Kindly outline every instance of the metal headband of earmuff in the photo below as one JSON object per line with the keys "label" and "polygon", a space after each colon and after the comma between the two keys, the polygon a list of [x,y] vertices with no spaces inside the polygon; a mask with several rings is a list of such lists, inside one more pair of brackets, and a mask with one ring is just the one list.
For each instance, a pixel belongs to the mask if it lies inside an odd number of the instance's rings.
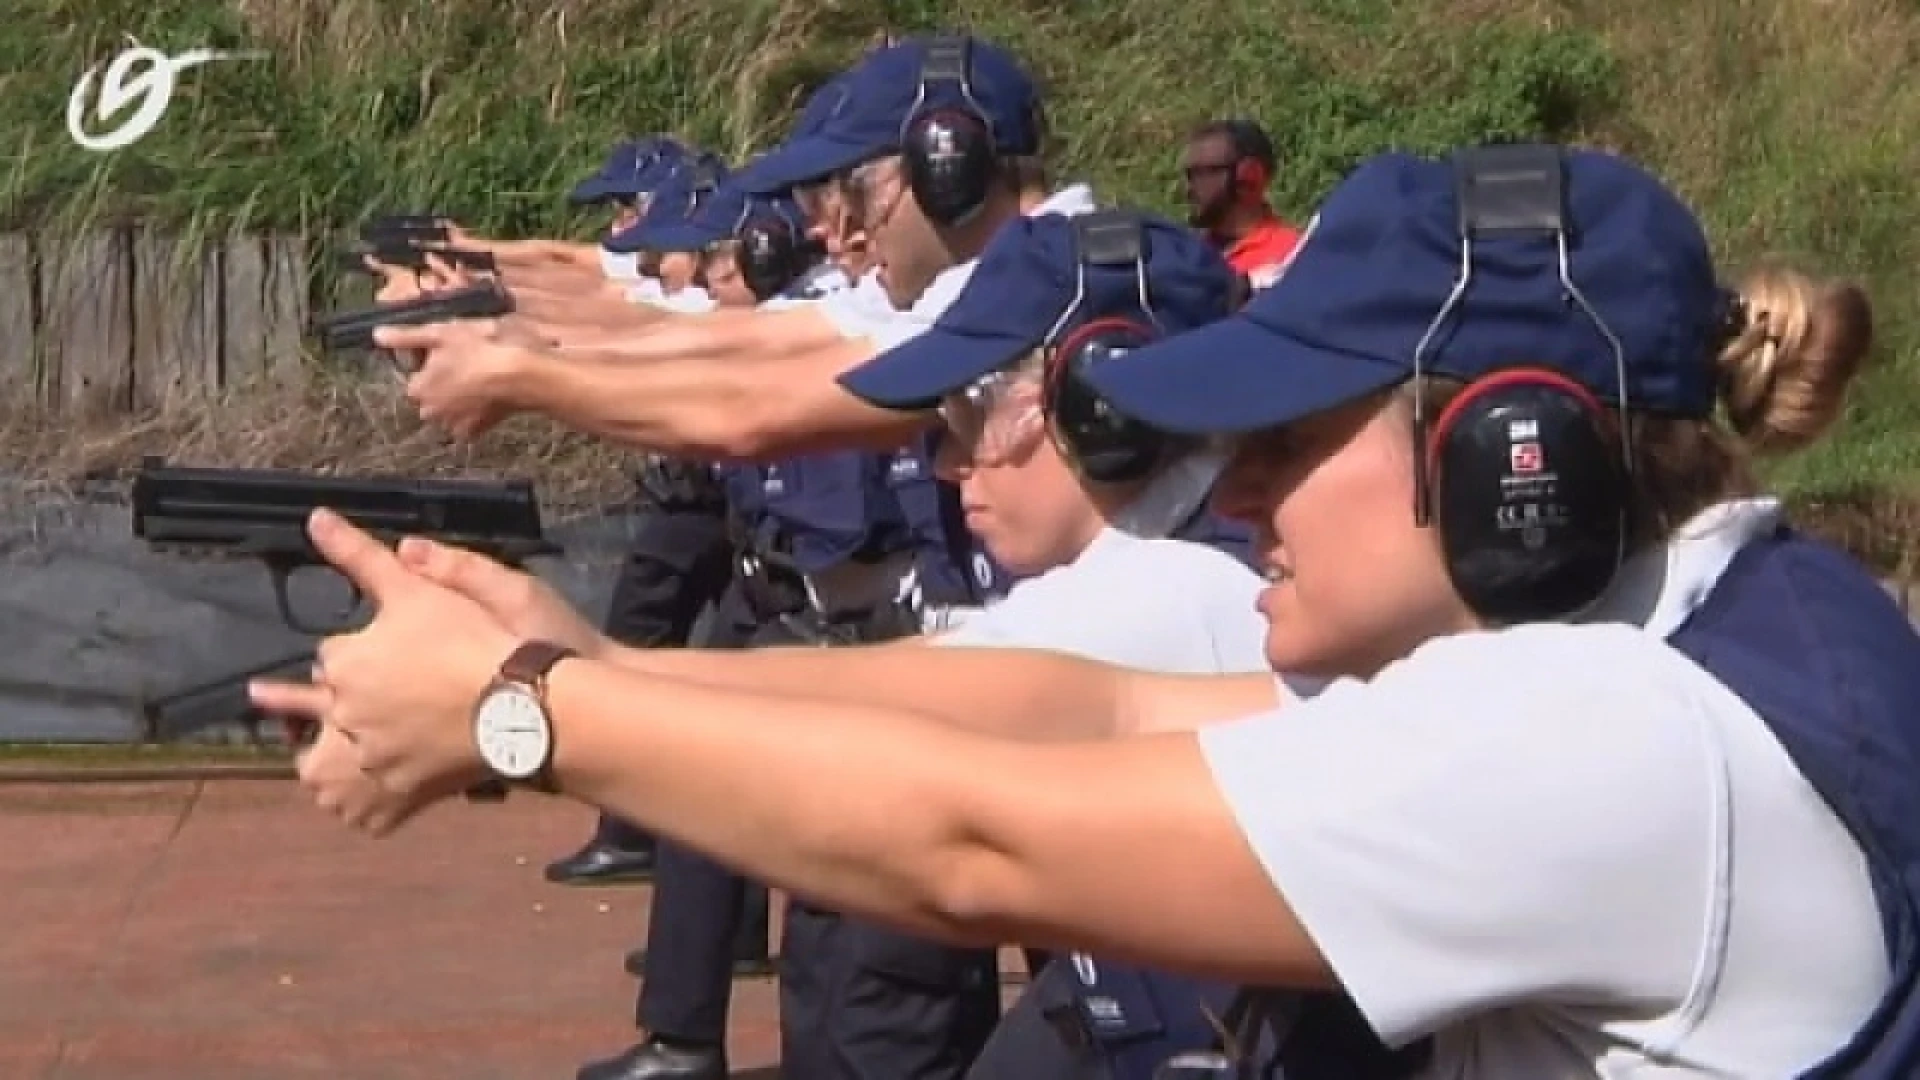
{"label": "metal headband of earmuff", "polygon": [[919,71],[915,96],[906,113],[899,132],[900,142],[905,145],[908,134],[921,115],[921,111],[926,103],[930,86],[942,83],[956,84],[968,109],[981,123],[990,137],[995,136],[995,128],[990,115],[974,95],[970,75],[970,48],[968,38],[948,35],[934,38],[927,43],[925,55]]}
{"label": "metal headband of earmuff", "polygon": [[[1424,390],[1431,345],[1464,299],[1473,277],[1475,241],[1494,234],[1543,233],[1551,236],[1556,246],[1556,271],[1565,294],[1593,324],[1611,349],[1617,381],[1623,464],[1631,477],[1631,415],[1626,354],[1620,339],[1572,277],[1565,212],[1566,194],[1565,163],[1561,150],[1555,146],[1526,144],[1477,147],[1455,154],[1460,265],[1454,285],[1418,341],[1412,359],[1415,391]],[[1424,527],[1432,514],[1424,392],[1414,395],[1416,520]]]}
{"label": "metal headband of earmuff", "polygon": [[1131,265],[1135,273],[1140,309],[1158,331],[1160,324],[1152,304],[1147,276],[1143,225],[1138,217],[1122,210],[1098,210],[1070,218],[1075,240],[1075,283],[1073,295],[1043,339],[1042,348],[1058,344],[1066,327],[1085,302],[1088,291],[1088,269],[1094,266],[1122,267]]}

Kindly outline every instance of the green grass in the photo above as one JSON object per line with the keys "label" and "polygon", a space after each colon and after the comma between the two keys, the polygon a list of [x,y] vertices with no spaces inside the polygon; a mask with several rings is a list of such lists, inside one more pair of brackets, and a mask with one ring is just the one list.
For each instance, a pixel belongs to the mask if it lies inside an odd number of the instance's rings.
{"label": "green grass", "polygon": [[[1891,0],[1448,0],[1224,0],[1184,5],[1148,0],[738,0],[563,0],[545,5],[489,0],[170,0],[13,0],[0,49],[0,190],[0,227],[65,228],[135,214],[207,235],[231,227],[334,232],[375,209],[439,209],[501,234],[587,234],[560,197],[620,133],[669,130],[737,156],[767,143],[784,127],[797,94],[854,55],[877,31],[969,26],[1014,46],[1046,81],[1061,173],[1096,181],[1105,197],[1172,210],[1179,140],[1191,124],[1226,111],[1254,114],[1273,130],[1284,158],[1277,197],[1298,218],[1358,159],[1388,146],[1432,150],[1479,138],[1541,136],[1623,148],[1664,173],[1702,209],[1729,269],[1759,255],[1788,254],[1815,271],[1863,278],[1881,312],[1880,356],[1837,440],[1776,470],[1775,480],[1793,492],[1920,488],[1920,233],[1910,222],[1920,182],[1920,8]],[[218,63],[188,73],[160,130],[133,147],[107,156],[82,152],[64,134],[65,97],[81,70],[108,57],[128,33],[167,52],[197,46],[268,49],[271,60]]]}

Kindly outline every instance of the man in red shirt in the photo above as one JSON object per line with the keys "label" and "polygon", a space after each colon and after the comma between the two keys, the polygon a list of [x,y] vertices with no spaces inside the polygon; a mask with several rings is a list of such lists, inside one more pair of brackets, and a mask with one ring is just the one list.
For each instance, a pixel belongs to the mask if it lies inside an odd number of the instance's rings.
{"label": "man in red shirt", "polygon": [[1276,168],[1276,158],[1269,135],[1251,120],[1233,119],[1210,122],[1194,131],[1186,147],[1183,165],[1190,224],[1205,231],[1229,262],[1256,289],[1271,283],[1297,246],[1301,233],[1281,220],[1267,201],[1267,190]]}

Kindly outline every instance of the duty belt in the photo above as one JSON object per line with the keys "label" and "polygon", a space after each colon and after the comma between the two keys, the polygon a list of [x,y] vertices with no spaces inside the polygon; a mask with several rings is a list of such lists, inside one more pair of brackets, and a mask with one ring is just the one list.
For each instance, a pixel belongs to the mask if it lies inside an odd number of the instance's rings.
{"label": "duty belt", "polygon": [[640,491],[651,503],[663,509],[674,510],[724,507],[726,499],[719,480],[710,466],[656,454],[648,454],[632,469],[632,477]]}
{"label": "duty belt", "polygon": [[921,631],[919,611],[904,601],[892,600],[881,603],[866,611],[829,615],[810,609],[783,616],[782,620],[801,640],[820,645],[847,645],[885,642],[918,635]]}
{"label": "duty belt", "polygon": [[776,560],[767,558],[749,548],[737,551],[735,567],[744,601],[756,618],[764,621],[794,616],[809,610],[804,578],[795,569]]}

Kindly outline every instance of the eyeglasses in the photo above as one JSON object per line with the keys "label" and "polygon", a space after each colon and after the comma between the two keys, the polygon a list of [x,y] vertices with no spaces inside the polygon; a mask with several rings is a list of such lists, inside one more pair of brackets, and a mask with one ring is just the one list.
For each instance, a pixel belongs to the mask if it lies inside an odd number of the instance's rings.
{"label": "eyeglasses", "polygon": [[883,161],[874,161],[853,168],[841,176],[839,187],[853,222],[861,230],[870,232],[887,224],[904,201],[907,191],[905,178],[898,168],[886,169]]}
{"label": "eyeglasses", "polygon": [[1037,396],[1016,395],[1013,390],[1032,381],[1015,372],[999,371],[984,376],[965,387],[943,397],[938,411],[957,444],[969,454],[975,464],[990,465],[1003,463],[1021,452],[1043,426]]}
{"label": "eyeglasses", "polygon": [[1195,184],[1209,176],[1231,172],[1235,166],[1231,161],[1220,163],[1196,163],[1185,166],[1182,171],[1185,181],[1190,185]]}

